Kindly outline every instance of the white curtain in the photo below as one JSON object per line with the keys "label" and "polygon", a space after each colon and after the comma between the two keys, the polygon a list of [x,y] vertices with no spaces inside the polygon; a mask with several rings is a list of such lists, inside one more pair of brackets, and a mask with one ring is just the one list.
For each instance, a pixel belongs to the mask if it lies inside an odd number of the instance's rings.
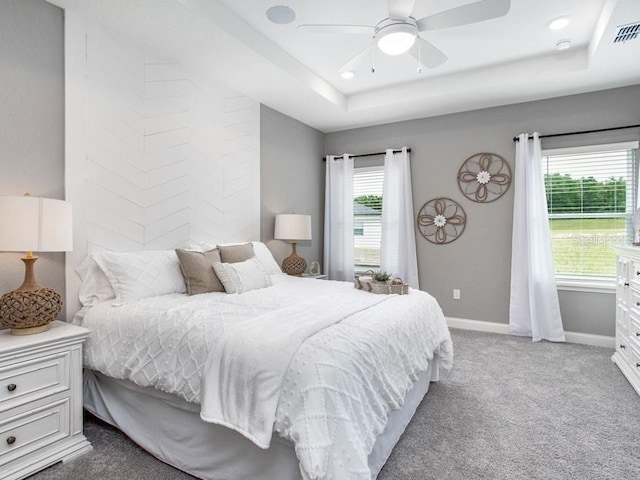
{"label": "white curtain", "polygon": [[325,203],[324,250],[324,271],[331,280],[353,281],[354,277],[353,206],[354,199],[353,188],[353,177],[354,163],[353,158],[346,154],[342,157],[327,156],[326,161]]}
{"label": "white curtain", "polygon": [[531,337],[533,341],[547,340],[560,342],[565,341],[555,280],[550,231],[542,167],[541,148],[539,134],[535,132],[531,140],[528,134],[520,134],[516,147],[512,248],[510,314],[509,321],[511,334]]}
{"label": "white curtain", "polygon": [[405,146],[400,153],[396,153],[391,149],[386,150],[384,169],[382,222],[381,253],[381,268],[392,274],[400,277],[413,288],[419,288],[418,281],[418,266],[417,262],[410,166],[410,157]]}

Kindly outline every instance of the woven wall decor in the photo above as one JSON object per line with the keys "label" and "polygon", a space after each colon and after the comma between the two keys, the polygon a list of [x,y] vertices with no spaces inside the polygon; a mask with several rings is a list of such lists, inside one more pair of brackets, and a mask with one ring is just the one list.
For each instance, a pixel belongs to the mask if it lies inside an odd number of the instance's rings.
{"label": "woven wall decor", "polygon": [[466,214],[461,205],[449,198],[439,197],[426,202],[419,211],[417,217],[417,225],[420,232],[425,239],[436,244],[444,244],[452,242],[458,238],[464,231],[466,223]]}
{"label": "woven wall decor", "polygon": [[496,154],[490,153],[478,153],[468,158],[461,166],[458,173],[458,184],[461,191],[468,199],[478,203],[487,203],[495,201],[503,195],[508,189],[511,183],[511,170],[508,164],[504,158]]}

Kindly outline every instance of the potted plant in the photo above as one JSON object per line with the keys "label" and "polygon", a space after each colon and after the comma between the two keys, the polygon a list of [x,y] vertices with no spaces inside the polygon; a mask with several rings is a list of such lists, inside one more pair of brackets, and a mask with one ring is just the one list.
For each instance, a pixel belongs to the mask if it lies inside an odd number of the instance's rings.
{"label": "potted plant", "polygon": [[378,271],[374,273],[374,279],[376,283],[383,284],[389,284],[391,280],[391,274],[385,271]]}

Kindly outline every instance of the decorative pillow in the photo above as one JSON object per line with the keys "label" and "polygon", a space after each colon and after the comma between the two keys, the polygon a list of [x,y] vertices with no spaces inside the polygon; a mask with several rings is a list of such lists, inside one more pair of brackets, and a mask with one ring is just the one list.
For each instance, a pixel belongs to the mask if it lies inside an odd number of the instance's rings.
{"label": "decorative pillow", "polygon": [[270,286],[270,280],[260,261],[256,258],[252,258],[243,262],[229,263],[214,263],[213,267],[218,277],[224,286],[226,292],[230,294],[243,293],[252,290]]}
{"label": "decorative pillow", "polygon": [[222,262],[223,263],[236,263],[245,261],[255,256],[254,248],[251,243],[244,243],[246,244],[230,245],[218,245]]}
{"label": "decorative pillow", "polygon": [[177,249],[192,251],[201,251],[199,252],[211,250],[217,248],[217,244],[212,244],[195,240],[187,240],[180,243],[177,247]]}
{"label": "decorative pillow", "polygon": [[163,250],[162,251],[118,252],[100,252],[94,255],[94,259],[108,278],[115,292],[116,303],[126,303],[149,297],[174,293],[186,293],[186,286],[175,250]]}
{"label": "decorative pillow", "polygon": [[271,252],[265,244],[261,242],[256,241],[252,242],[254,250],[255,256],[262,264],[265,270],[268,275],[282,274],[280,267],[274,258]]}
{"label": "decorative pillow", "polygon": [[80,265],[76,268],[76,272],[82,281],[79,288],[79,300],[83,306],[91,306],[99,302],[115,298],[115,292],[109,280],[103,271],[94,260],[92,253],[84,259]]}
{"label": "decorative pillow", "polygon": [[180,263],[181,270],[185,280],[188,294],[193,295],[212,292],[225,292],[224,287],[218,278],[213,268],[213,263],[220,263],[221,259],[218,249],[214,249],[204,252],[175,249]]}
{"label": "decorative pillow", "polygon": [[[252,244],[254,251],[255,257],[262,262],[266,272],[270,275],[278,274],[282,274],[280,267],[274,258],[271,252],[263,242],[257,241],[253,241]],[[229,247],[235,247],[240,246],[246,248],[247,243],[233,243],[217,245],[204,242],[190,240],[182,243],[179,247],[179,249],[192,251],[205,251],[217,248],[223,248],[230,251]],[[245,260],[252,257],[248,256]],[[230,264],[234,262],[226,262]]]}

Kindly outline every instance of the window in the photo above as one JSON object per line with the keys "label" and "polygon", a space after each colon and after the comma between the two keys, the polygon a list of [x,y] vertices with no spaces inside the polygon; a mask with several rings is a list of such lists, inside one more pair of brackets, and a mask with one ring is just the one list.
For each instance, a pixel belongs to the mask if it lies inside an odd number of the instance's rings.
{"label": "window", "polygon": [[556,276],[560,286],[569,286],[572,280],[585,284],[611,280],[615,275],[615,245],[628,244],[633,238],[633,215],[635,210],[634,177],[635,153],[638,144],[629,143],[543,151],[543,167]]}
{"label": "window", "polygon": [[373,167],[358,167],[354,169],[354,260],[356,272],[362,272],[371,269],[380,269],[380,247],[382,227],[382,202],[384,171],[383,165]]}

